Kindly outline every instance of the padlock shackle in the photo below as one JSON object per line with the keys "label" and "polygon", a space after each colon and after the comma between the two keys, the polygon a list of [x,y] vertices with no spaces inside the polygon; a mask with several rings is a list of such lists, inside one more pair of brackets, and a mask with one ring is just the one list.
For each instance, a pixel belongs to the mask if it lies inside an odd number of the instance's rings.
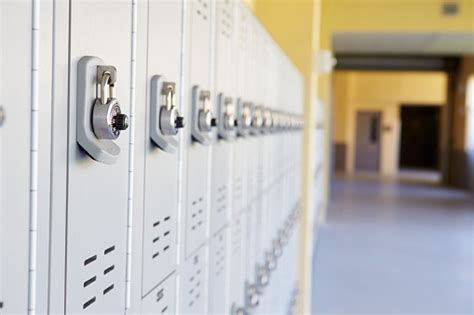
{"label": "padlock shackle", "polygon": [[105,94],[105,87],[108,83],[109,85],[109,98],[113,98],[113,90],[114,86],[113,84],[109,84],[111,79],[111,75],[110,72],[106,71],[102,74],[100,86],[101,84],[101,92],[100,99],[102,104],[104,105],[106,104],[108,99]]}

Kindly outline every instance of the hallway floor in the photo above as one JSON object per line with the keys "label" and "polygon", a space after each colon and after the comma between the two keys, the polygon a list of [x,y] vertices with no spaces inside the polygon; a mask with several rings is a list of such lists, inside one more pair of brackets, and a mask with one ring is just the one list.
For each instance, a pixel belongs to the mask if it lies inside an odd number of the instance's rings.
{"label": "hallway floor", "polygon": [[466,193],[430,185],[415,183],[382,182],[376,179],[350,179],[338,178],[333,182],[331,203],[329,208],[327,224],[321,227],[315,249],[313,280],[313,314],[474,314],[474,200]]}

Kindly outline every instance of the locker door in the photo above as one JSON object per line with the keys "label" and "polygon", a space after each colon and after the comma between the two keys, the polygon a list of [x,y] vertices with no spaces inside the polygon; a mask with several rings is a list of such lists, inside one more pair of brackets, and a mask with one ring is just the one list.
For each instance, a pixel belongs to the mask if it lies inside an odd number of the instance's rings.
{"label": "locker door", "polygon": [[[136,229],[143,232],[143,255],[142,296],[146,295],[166,277],[176,270],[177,258],[177,228],[178,206],[178,173],[179,169],[178,150],[178,139],[182,129],[175,129],[176,135],[163,134],[162,122],[166,120],[166,105],[163,101],[165,84],[169,84],[173,91],[175,100],[173,106],[178,110],[180,103],[179,94],[181,90],[180,79],[181,64],[182,2],[178,1],[149,1],[148,6],[148,43],[146,72],[139,72],[140,77],[146,78],[145,84],[147,88],[145,106],[138,106],[140,118],[143,123],[138,125],[142,130],[136,133],[140,143],[145,143],[144,152],[144,213],[143,222],[137,222],[143,226]],[[159,135],[163,135],[173,149],[157,143],[152,131],[159,129]],[[156,121],[151,118],[158,113]],[[155,106],[155,114],[153,114],[152,106]]]}
{"label": "locker door", "polygon": [[228,223],[228,218],[230,203],[231,170],[233,154],[233,144],[236,134],[236,129],[235,90],[232,83],[234,79],[234,72],[230,66],[233,61],[233,3],[226,1],[217,1],[215,4],[216,8],[215,29],[215,86],[214,111],[217,115],[218,121],[218,126],[213,147],[212,158],[211,199],[211,234],[215,233]]}
{"label": "locker door", "polygon": [[[113,1],[109,2],[95,2],[72,0],[70,10],[70,66],[69,122],[67,226],[66,313],[123,313],[125,308],[125,276],[127,224],[128,176],[128,131],[124,130],[116,140],[98,140],[98,126],[94,131],[93,143],[102,151],[96,151],[79,143],[81,132],[91,136],[91,127],[84,123],[93,119],[87,115],[93,115],[94,119],[101,116],[85,108],[97,101],[97,82],[107,79],[106,74],[99,72],[99,59],[87,59],[87,68],[83,63],[85,55],[102,59],[104,65],[116,67],[115,95],[121,104],[122,113],[129,114],[130,89],[132,85],[130,72],[131,30],[132,2]],[[123,128],[126,122],[122,118],[121,126],[115,125],[117,130]],[[108,160],[101,160],[105,155]],[[109,80],[113,81],[113,74]]]}
{"label": "locker door", "polygon": [[[199,121],[201,114],[213,117],[213,113],[208,111],[212,98],[212,93],[210,83],[211,61],[210,57],[211,19],[210,1],[200,0],[186,2],[188,6],[186,19],[188,35],[187,41],[188,45],[187,58],[185,63],[188,67],[185,90],[185,97],[182,102],[187,106],[185,115],[188,119],[185,139],[187,146],[185,181],[186,188],[185,233],[185,256],[188,257],[205,243],[208,224],[207,220],[209,203],[208,199],[210,131],[201,131]],[[205,122],[207,127],[212,130],[211,121],[206,118]],[[195,125],[198,132],[193,132]]]}
{"label": "locker door", "polygon": [[212,140],[212,131],[216,125],[215,114],[212,107],[213,93],[211,83],[212,64],[210,47],[211,43],[211,23],[213,18],[211,8],[211,0],[194,0],[185,2],[186,10],[184,35],[185,39],[184,63],[185,67],[184,74],[183,110],[188,122],[184,131],[183,174],[183,182],[184,187],[183,198],[184,211],[181,222],[183,222],[182,237],[182,252],[180,264],[179,286],[180,290],[178,313],[207,313],[207,284],[206,280],[208,248],[206,244],[209,229],[210,147]]}
{"label": "locker door", "polygon": [[2,291],[0,297],[0,313],[26,313],[28,306],[28,274],[29,220],[30,132],[31,85],[32,21],[32,7],[31,2],[21,1],[0,1],[0,10],[1,56],[0,63],[1,93],[0,104],[3,108],[4,114],[4,121],[0,129],[2,151],[0,157],[0,175],[1,201],[0,208],[2,220],[0,230],[0,239],[2,252],[1,281]]}

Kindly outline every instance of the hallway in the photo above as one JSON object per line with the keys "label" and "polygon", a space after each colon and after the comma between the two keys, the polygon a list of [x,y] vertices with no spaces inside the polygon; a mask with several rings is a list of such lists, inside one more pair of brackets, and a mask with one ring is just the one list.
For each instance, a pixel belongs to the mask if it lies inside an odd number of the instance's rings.
{"label": "hallway", "polygon": [[313,293],[313,314],[474,314],[474,200],[465,193],[429,185],[422,186],[411,183],[383,182],[373,179],[347,179],[338,177],[332,184],[332,198],[328,214],[328,223],[320,229],[314,252]]}

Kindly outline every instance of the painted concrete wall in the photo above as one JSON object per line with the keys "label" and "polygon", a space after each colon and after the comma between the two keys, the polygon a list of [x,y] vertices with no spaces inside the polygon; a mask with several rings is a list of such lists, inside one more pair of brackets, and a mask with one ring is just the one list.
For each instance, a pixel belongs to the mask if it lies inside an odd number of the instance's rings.
{"label": "painted concrete wall", "polygon": [[346,168],[348,172],[354,172],[356,125],[356,111],[368,110],[381,111],[383,130],[381,140],[381,174],[395,176],[398,170],[400,133],[400,105],[404,104],[421,105],[432,105],[443,106],[446,102],[447,76],[442,72],[404,72],[362,71],[336,71],[334,77],[334,142],[347,145]]}

